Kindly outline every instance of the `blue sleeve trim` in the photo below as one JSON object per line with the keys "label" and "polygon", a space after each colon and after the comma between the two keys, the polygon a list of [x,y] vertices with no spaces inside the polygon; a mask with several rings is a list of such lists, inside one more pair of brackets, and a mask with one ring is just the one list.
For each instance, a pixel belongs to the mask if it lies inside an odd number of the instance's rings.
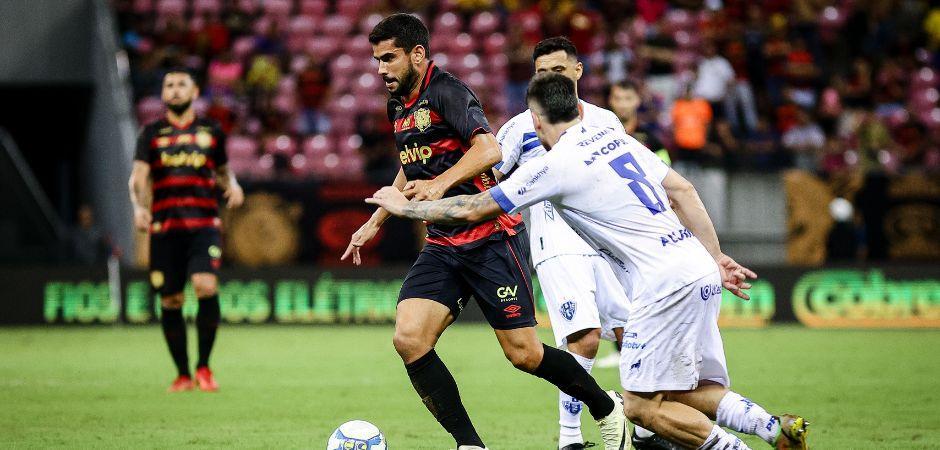
{"label": "blue sleeve trim", "polygon": [[501,161],[499,162],[493,166],[494,169],[499,170],[503,165],[504,164],[503,161]]}
{"label": "blue sleeve trim", "polygon": [[526,152],[538,147],[542,145],[541,144],[540,140],[536,139],[524,144],[522,147],[522,152]]}
{"label": "blue sleeve trim", "polygon": [[514,210],[517,207],[508,198],[502,190],[501,186],[498,185],[489,190],[489,191],[494,199],[504,211],[508,213]]}

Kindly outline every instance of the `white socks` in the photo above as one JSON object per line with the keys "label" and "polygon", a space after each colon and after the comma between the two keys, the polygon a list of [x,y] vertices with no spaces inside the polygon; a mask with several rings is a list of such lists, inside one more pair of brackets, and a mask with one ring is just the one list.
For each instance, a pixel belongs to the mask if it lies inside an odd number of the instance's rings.
{"label": "white socks", "polygon": [[739,432],[758,436],[771,445],[781,431],[779,421],[768,413],[760,406],[735,392],[729,391],[720,401],[717,411],[717,424]]}
{"label": "white socks", "polygon": [[742,441],[734,435],[724,430],[719,426],[715,425],[712,430],[711,433],[703,445],[699,447],[699,450],[750,450],[750,448]]}
{"label": "white socks", "polygon": [[[580,427],[580,422],[581,412],[584,408],[584,404],[580,401],[564,393],[559,391],[559,414],[560,420],[559,449],[573,443],[582,443],[583,439]],[[591,372],[595,359],[584,357],[575,353],[569,352],[582,367],[589,373]]]}

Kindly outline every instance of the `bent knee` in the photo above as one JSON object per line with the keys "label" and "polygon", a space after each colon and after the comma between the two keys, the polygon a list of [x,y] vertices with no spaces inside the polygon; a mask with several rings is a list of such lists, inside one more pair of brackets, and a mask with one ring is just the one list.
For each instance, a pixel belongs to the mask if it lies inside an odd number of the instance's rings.
{"label": "bent knee", "polygon": [[600,329],[586,329],[573,333],[566,338],[568,350],[581,356],[592,358],[596,357],[600,342],[601,334]]}
{"label": "bent knee", "polygon": [[182,308],[184,303],[184,297],[182,292],[174,294],[168,295],[161,295],[161,304],[162,308],[167,309],[173,310]]}
{"label": "bent knee", "polygon": [[406,363],[421,357],[432,349],[433,345],[426,339],[419,334],[396,331],[393,337],[393,345],[398,353]]}
{"label": "bent knee", "polygon": [[541,363],[542,356],[543,356],[541,352],[527,347],[517,347],[504,352],[507,359],[515,368],[530,373],[535,371]]}
{"label": "bent knee", "polygon": [[[645,394],[643,396],[627,392],[623,394],[624,408],[624,412],[627,418],[632,422],[647,428],[651,427],[658,413],[663,399],[662,394]],[[650,395],[650,397],[645,396]]]}
{"label": "bent knee", "polygon": [[193,288],[197,298],[204,298],[216,295],[218,290],[218,284],[216,276],[209,275],[199,276],[197,275],[192,278]]}

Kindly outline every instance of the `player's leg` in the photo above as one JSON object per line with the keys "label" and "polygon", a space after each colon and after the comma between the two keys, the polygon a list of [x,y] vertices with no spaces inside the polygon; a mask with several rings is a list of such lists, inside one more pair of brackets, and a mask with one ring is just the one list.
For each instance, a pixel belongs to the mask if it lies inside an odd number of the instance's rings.
{"label": "player's leg", "polygon": [[624,336],[621,363],[621,382],[625,390],[624,401],[626,415],[635,424],[652,431],[663,438],[688,448],[722,448],[726,445],[741,449],[747,448],[739,439],[714,425],[707,416],[697,409],[668,397],[678,391],[693,391],[702,378],[699,362],[702,358],[700,341],[707,321],[706,298],[702,298],[701,292],[712,292],[713,278],[705,277],[657,301],[631,310]]}
{"label": "player's leg", "polygon": [[188,267],[194,291],[198,301],[198,309],[196,317],[196,323],[198,343],[198,358],[196,366],[196,377],[198,385],[203,391],[214,392],[219,388],[209,367],[209,359],[214,346],[221,317],[218,290],[218,279],[217,274],[221,261],[220,235],[217,229],[203,229],[192,234],[188,252]]}
{"label": "player's leg", "polygon": [[[586,372],[591,373],[601,333],[597,306],[594,301],[595,286],[593,272],[587,257],[579,255],[563,255],[545,260],[536,267],[536,272],[539,278],[558,348],[566,349]],[[584,442],[581,430],[581,420],[582,404],[580,400],[559,390],[558,398],[559,422],[559,433],[558,448],[564,450],[583,448]]]}
{"label": "player's leg", "polygon": [[625,441],[626,427],[621,408],[612,396],[599,387],[594,378],[581,367],[570,353],[542,344],[535,331],[535,309],[531,278],[529,274],[527,236],[522,233],[501,241],[491,241],[471,251],[461,253],[457,256],[461,264],[461,275],[471,287],[483,313],[494,330],[506,357],[516,368],[549,381],[562,391],[582,401],[598,423],[607,448],[617,448]]}
{"label": "player's leg", "polygon": [[[730,384],[722,342],[717,322],[721,300],[720,296],[713,296],[706,301],[706,321],[699,341],[702,358],[699,387],[693,391],[668,393],[668,398],[688,405],[702,412],[719,425],[740,432],[758,436],[772,446],[779,448],[806,449],[806,427],[808,423],[801,417],[787,414],[775,415],[770,414],[760,405],[729,389]],[[718,279],[711,282],[718,283]]]}
{"label": "player's leg", "polygon": [[393,343],[404,364],[412,384],[422,401],[441,426],[452,435],[458,446],[473,446],[484,447],[482,440],[476,431],[461,400],[456,382],[434,348],[441,334],[456,318],[464,301],[463,284],[453,275],[447,252],[429,244],[420,254],[403,283],[396,314],[396,326]]}
{"label": "player's leg", "polygon": [[150,279],[153,289],[159,294],[161,305],[161,326],[167,346],[178,372],[178,376],[169,389],[170,393],[192,389],[193,384],[188,362],[186,327],[182,312],[184,300],[183,292],[186,276],[185,254],[178,236],[155,234],[150,236]]}

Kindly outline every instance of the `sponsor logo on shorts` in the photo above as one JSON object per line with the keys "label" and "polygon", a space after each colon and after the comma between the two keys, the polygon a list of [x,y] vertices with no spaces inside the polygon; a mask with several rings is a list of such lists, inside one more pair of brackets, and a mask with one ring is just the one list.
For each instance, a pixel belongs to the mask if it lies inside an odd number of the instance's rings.
{"label": "sponsor logo on shorts", "polygon": [[639,371],[641,364],[642,359],[639,359],[629,366],[629,372],[632,373],[636,371]]}
{"label": "sponsor logo on shorts", "polygon": [[634,350],[643,349],[645,349],[646,345],[648,344],[635,341],[632,341],[628,342],[626,341],[622,343],[622,348]]}
{"label": "sponsor logo on shorts", "polygon": [[566,400],[561,403],[563,407],[570,415],[576,415],[580,413],[584,405],[579,400],[572,398],[571,402]]}
{"label": "sponsor logo on shorts", "polygon": [[521,306],[517,305],[511,305],[507,307],[502,310],[507,313],[505,317],[508,318],[513,318],[521,316],[521,313],[519,312],[522,308]]}
{"label": "sponsor logo on shorts", "polygon": [[571,321],[576,313],[576,303],[573,301],[567,301],[560,306],[560,313],[566,320]]}
{"label": "sponsor logo on shorts", "polygon": [[162,271],[152,271],[150,274],[150,279],[151,283],[154,288],[159,288],[163,286],[165,282],[165,278]]}
{"label": "sponsor logo on shorts", "polygon": [[700,289],[700,295],[703,301],[707,301],[710,298],[714,296],[719,296],[720,298],[721,292],[721,286],[717,284],[708,285],[704,286]]}
{"label": "sponsor logo on shorts", "polygon": [[497,289],[496,294],[500,298],[500,302],[509,302],[517,300],[517,296],[516,296],[518,289],[518,285],[513,286],[504,286]]}

